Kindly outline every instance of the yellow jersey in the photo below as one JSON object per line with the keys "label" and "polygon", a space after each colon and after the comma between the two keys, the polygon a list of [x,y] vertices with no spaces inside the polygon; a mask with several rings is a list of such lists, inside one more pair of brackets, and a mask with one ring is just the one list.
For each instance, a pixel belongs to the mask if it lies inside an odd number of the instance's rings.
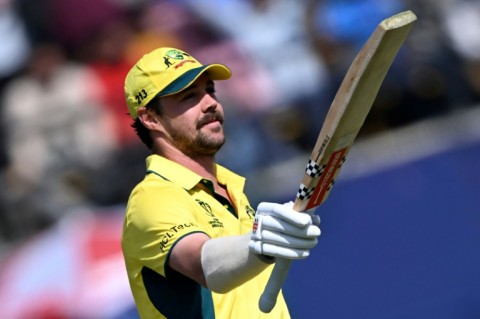
{"label": "yellow jersey", "polygon": [[243,319],[270,318],[281,319],[290,317],[283,295],[280,293],[276,306],[269,315],[262,313],[258,307],[258,301],[272,270],[273,264],[257,276],[226,294],[216,294],[189,278],[168,267],[169,253],[178,241],[185,236],[197,232],[202,232],[213,238],[235,235],[243,235],[252,229],[255,212],[244,193],[245,179],[220,165],[216,165],[216,175],[219,183],[225,186],[231,201],[219,196],[214,192],[213,183],[179,164],[157,155],[152,155],[146,158],[147,175],[132,191],[127,205],[122,238],[122,247],[131,288],[139,314],[143,319],[158,318],[180,319],[198,318]]}

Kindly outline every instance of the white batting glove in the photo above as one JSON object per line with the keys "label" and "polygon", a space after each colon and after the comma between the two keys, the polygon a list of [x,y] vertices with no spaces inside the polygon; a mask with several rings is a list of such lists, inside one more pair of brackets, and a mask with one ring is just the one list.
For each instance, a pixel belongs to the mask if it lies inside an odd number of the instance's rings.
{"label": "white batting glove", "polygon": [[319,215],[309,214],[312,212],[298,212],[292,209],[293,203],[291,202],[284,204],[261,202],[258,207],[255,218],[252,235],[249,244],[250,251],[258,254],[289,259],[302,259],[308,257],[310,253],[310,249],[316,246],[317,242],[317,238],[321,232],[318,226],[320,222]]}

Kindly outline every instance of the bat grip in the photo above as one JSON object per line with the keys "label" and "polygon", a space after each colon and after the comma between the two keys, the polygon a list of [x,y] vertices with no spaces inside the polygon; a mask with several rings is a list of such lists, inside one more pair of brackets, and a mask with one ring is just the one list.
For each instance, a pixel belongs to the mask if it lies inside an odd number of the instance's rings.
{"label": "bat grip", "polygon": [[284,281],[288,273],[292,260],[280,258],[278,258],[275,264],[274,268],[265,288],[260,298],[259,302],[259,306],[260,310],[264,313],[269,313],[274,307],[276,303],[278,295],[282,287]]}

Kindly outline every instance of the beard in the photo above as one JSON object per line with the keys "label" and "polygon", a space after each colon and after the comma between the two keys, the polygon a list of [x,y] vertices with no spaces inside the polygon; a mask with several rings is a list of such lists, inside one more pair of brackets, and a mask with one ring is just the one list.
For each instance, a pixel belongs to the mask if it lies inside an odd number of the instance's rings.
{"label": "beard", "polygon": [[[194,158],[213,156],[219,151],[225,142],[226,138],[223,132],[223,117],[219,114],[212,114],[214,113],[206,115],[195,124],[195,135],[190,134],[187,125],[173,126],[169,126],[169,132],[177,148],[189,157]],[[206,125],[214,120],[220,121],[221,125],[213,130],[214,135],[201,129]]]}

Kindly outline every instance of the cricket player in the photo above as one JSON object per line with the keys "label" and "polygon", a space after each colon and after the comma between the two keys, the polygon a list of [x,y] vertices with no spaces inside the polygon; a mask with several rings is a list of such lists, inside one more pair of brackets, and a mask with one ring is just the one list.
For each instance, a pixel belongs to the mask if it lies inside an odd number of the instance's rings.
{"label": "cricket player", "polygon": [[188,53],[174,48],[159,48],[145,55],[132,67],[125,80],[125,95],[130,115],[134,121],[133,126],[142,142],[151,150],[151,155],[146,158],[146,177],[133,189],[127,205],[122,238],[122,246],[131,289],[141,318],[219,318],[224,319],[289,318],[289,312],[281,292],[274,310],[267,314],[260,312],[258,302],[277,258],[300,259],[308,257],[320,234],[319,217],[308,212],[300,213],[292,210],[292,204],[260,203],[256,210],[252,208],[244,192],[245,179],[215,162],[215,156],[225,142],[223,108],[215,94],[215,81],[231,78],[231,70],[222,64],[203,65]]}

